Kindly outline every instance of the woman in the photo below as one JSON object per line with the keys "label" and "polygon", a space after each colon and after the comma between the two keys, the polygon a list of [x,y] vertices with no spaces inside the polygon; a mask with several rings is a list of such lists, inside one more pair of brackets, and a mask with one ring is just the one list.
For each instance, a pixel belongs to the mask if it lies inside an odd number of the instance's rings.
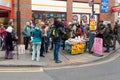
{"label": "woman", "polygon": [[5,55],[5,59],[13,59],[13,53],[12,55],[13,47],[13,43],[12,42],[18,39],[18,37],[14,37],[13,38],[12,33],[13,30],[12,25],[14,23],[10,22],[8,28],[7,27],[6,32],[4,38],[5,49],[6,51]]}
{"label": "woman", "polygon": [[[34,29],[33,29],[31,34],[33,39],[32,40],[33,48],[32,46],[33,50],[32,55],[32,60],[35,61],[33,60],[40,61],[40,51],[42,39],[42,32],[40,28],[40,24],[39,20],[36,20],[36,25]],[[36,56],[37,53],[37,58]]]}

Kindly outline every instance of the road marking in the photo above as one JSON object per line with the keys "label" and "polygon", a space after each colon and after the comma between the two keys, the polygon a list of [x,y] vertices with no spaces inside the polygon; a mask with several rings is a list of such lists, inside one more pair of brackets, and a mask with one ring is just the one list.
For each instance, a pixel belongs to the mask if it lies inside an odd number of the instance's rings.
{"label": "road marking", "polygon": [[69,69],[72,68],[70,69],[79,68],[91,66],[103,64],[113,61],[119,57],[120,57],[120,53],[119,55],[120,52],[119,51],[115,51],[119,54],[117,54],[111,58],[107,60],[100,62],[88,63],[90,64],[77,65],[68,66],[60,67],[48,68],[44,68],[44,70],[54,70],[65,69]]}
{"label": "road marking", "polygon": [[12,67],[14,68],[0,68],[0,72],[43,72],[43,68],[16,68]]}

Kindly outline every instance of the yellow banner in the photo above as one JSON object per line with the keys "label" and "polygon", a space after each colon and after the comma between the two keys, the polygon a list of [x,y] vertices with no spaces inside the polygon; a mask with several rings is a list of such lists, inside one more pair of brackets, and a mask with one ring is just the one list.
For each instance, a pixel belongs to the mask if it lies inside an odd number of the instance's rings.
{"label": "yellow banner", "polygon": [[90,30],[96,30],[96,23],[94,18],[90,18]]}

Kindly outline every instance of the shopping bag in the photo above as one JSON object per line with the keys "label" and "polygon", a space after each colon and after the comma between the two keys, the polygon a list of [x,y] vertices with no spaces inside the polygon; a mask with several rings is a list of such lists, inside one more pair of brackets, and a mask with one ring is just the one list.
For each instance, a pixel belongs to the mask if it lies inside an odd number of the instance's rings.
{"label": "shopping bag", "polygon": [[18,46],[18,54],[25,54],[25,45],[21,44],[19,45]]}

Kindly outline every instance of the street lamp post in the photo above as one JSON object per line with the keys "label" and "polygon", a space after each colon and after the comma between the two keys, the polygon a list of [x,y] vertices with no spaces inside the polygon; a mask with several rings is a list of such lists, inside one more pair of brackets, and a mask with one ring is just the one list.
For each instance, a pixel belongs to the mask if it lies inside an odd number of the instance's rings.
{"label": "street lamp post", "polygon": [[[89,36],[89,52],[90,54],[93,53],[92,49],[94,41],[95,35],[95,30],[91,30]],[[95,14],[94,7],[94,0],[90,0],[92,4],[91,7],[92,7],[92,11],[91,18],[94,19],[95,18],[94,15]]]}
{"label": "street lamp post", "polygon": [[17,5],[17,31],[18,39],[18,43],[22,42],[21,41],[20,36],[20,28],[21,30],[20,25],[21,27],[20,22],[20,0],[18,0],[17,3],[18,7]]}
{"label": "street lamp post", "polygon": [[[20,23],[21,19],[20,21],[20,0],[17,0],[17,6],[18,4],[17,9],[17,30],[18,40],[17,44],[20,44],[21,41],[20,36],[20,32],[21,30],[20,25],[21,27]],[[19,56],[18,51],[18,45],[17,48],[17,59],[19,59],[18,54]]]}

